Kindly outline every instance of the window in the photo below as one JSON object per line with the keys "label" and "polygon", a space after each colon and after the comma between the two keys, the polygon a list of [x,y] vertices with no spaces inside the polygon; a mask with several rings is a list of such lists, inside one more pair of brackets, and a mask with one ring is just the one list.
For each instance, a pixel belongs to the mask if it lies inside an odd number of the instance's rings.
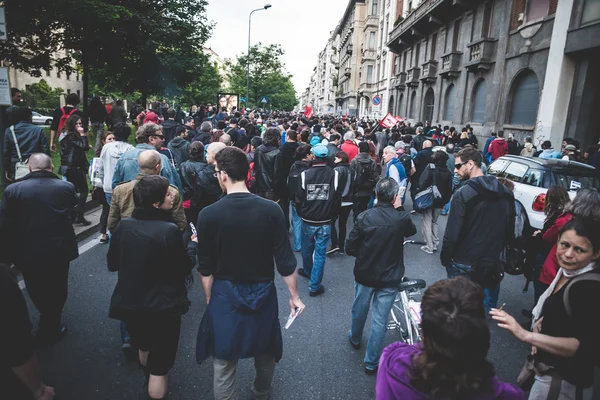
{"label": "window", "polygon": [[403,99],[404,95],[405,94],[401,93],[399,98],[398,105],[398,112],[401,116],[403,113]]}
{"label": "window", "polygon": [[521,181],[522,183],[533,186],[540,187],[542,182],[543,182],[542,177],[542,170],[538,169],[529,169],[529,170],[525,176]]}
{"label": "window", "polygon": [[452,45],[452,51],[456,51],[459,47],[460,33],[461,26],[461,22],[462,21],[458,20],[454,22],[453,34]]}
{"label": "window", "polygon": [[518,75],[513,84],[512,91],[511,113],[508,123],[516,125],[535,125],[536,121],[539,102],[539,82],[534,72],[530,70],[525,70]]}
{"label": "window", "polygon": [[385,56],[383,56],[382,71],[382,79],[384,79],[386,77],[387,73],[386,65],[387,57]]}
{"label": "window", "polygon": [[70,94],[71,93],[71,89],[67,89],[67,94]]}
{"label": "window", "polygon": [[410,102],[409,116],[413,118],[415,117],[415,112],[416,112],[415,108],[416,104],[416,91],[413,91]]}
{"label": "window", "polygon": [[454,115],[456,93],[454,84],[451,84],[446,91],[444,108],[443,119],[447,121],[453,121]]}
{"label": "window", "polygon": [[370,33],[369,31],[368,45],[368,49],[371,50],[375,50],[376,44],[376,33],[372,31]]}
{"label": "window", "polygon": [[57,71],[57,78],[61,78],[61,72],[58,68]]}
{"label": "window", "polygon": [[504,177],[503,172],[506,167],[509,163],[509,161],[498,159],[497,158],[488,168],[488,174],[494,175],[498,177]]}
{"label": "window", "polygon": [[520,182],[525,175],[528,169],[529,168],[525,165],[519,163],[513,162],[505,169],[504,174],[505,178],[516,182]]}
{"label": "window", "polygon": [[77,94],[81,99],[81,95],[80,90],[77,90]]}
{"label": "window", "polygon": [[493,0],[486,2],[484,8],[481,38],[487,38],[491,37],[492,33],[493,19],[493,8],[494,4]]}
{"label": "window", "polygon": [[396,55],[394,57],[394,75],[395,75],[399,74],[400,70],[399,71],[400,60],[400,56]]}
{"label": "window", "polygon": [[378,15],[378,0],[372,0],[371,7],[371,15]]}
{"label": "window", "polygon": [[528,0],[527,9],[527,21],[530,21],[546,17],[549,11],[549,0]]}
{"label": "window", "polygon": [[46,72],[46,76],[49,77],[50,75],[51,69],[47,69],[45,70]]}
{"label": "window", "polygon": [[471,119],[472,122],[476,122],[483,123],[485,120],[486,103],[487,91],[487,84],[485,80],[481,79],[475,86],[473,92],[472,116]]}
{"label": "window", "polygon": [[582,17],[581,24],[585,24],[590,22],[600,20],[600,0],[585,0]]}
{"label": "window", "polygon": [[431,47],[430,52],[430,60],[435,60],[435,56],[437,43],[437,33],[433,34],[430,47]]}
{"label": "window", "polygon": [[367,68],[367,84],[372,84],[373,82],[373,73],[374,69],[372,65],[368,65]]}
{"label": "window", "polygon": [[414,66],[417,67],[419,66],[420,60],[420,51],[421,43],[417,43],[416,48],[415,57],[415,61]]}
{"label": "window", "polygon": [[424,106],[424,113],[423,120],[427,123],[428,123],[432,122],[435,99],[433,89],[429,88],[426,93],[425,95]]}

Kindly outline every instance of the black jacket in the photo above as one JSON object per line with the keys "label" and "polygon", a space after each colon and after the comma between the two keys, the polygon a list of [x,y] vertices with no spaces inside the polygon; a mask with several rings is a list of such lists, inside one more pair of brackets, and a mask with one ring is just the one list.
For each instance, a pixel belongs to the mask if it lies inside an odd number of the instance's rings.
{"label": "black jacket", "polygon": [[294,163],[290,169],[288,176],[287,183],[287,193],[290,199],[293,201],[298,190],[300,186],[300,176],[302,172],[310,168],[310,162],[303,160],[299,160]]}
{"label": "black jacket", "polygon": [[353,202],[355,175],[349,164],[345,164],[339,163],[333,169],[339,173],[338,184],[340,189],[341,201],[344,202]]}
{"label": "black jacket", "polygon": [[167,147],[172,152],[175,162],[177,168],[179,168],[182,163],[189,159],[189,152],[190,142],[178,136],[173,139],[169,143]]}
{"label": "black jacket", "polygon": [[254,160],[254,168],[256,179],[256,187],[259,194],[270,192],[280,193],[283,191],[285,183],[285,174],[283,170],[283,157],[279,148],[262,145],[255,149]]}
{"label": "black jacket", "polygon": [[337,152],[341,151],[339,147],[336,145],[332,143],[328,143],[327,145],[328,153],[328,158],[332,164],[334,163]]}
{"label": "black jacket", "polygon": [[88,136],[81,136],[77,133],[73,134],[69,134],[62,139],[60,143],[61,166],[66,166],[74,168],[79,168],[86,171],[89,167],[89,163],[87,159],[86,153],[89,148]]}
{"label": "black jacket", "polygon": [[[431,161],[431,158],[433,154],[432,148],[427,148],[418,152],[414,159],[414,162],[416,171],[414,175],[410,177],[413,179],[419,179],[421,175]],[[414,181],[417,182],[419,181]]]}
{"label": "black jacket", "polygon": [[499,183],[495,176],[482,176],[471,179],[454,193],[451,204],[451,211],[449,215],[440,256],[442,265],[447,266],[452,261],[473,266],[498,260],[503,249],[512,240],[514,233],[515,210],[513,193]]}
{"label": "black jacket", "polygon": [[452,195],[452,184],[453,174],[448,169],[445,163],[442,165],[429,164],[420,176],[418,184],[417,193],[428,188],[433,184],[435,174],[436,185],[442,197],[440,204],[436,204],[434,208],[443,208],[443,206],[449,202]]}
{"label": "black jacket", "polygon": [[106,107],[102,104],[101,103],[94,106],[95,105],[90,105],[87,110],[88,113],[90,118],[91,123],[100,123],[104,124],[107,120],[108,116],[107,114]]}
{"label": "black jacket", "polygon": [[355,281],[362,285],[377,288],[388,288],[397,287],[404,275],[405,269],[404,265],[403,242],[405,238],[416,234],[416,228],[408,213],[401,208],[396,210],[391,203],[378,203],[375,207],[360,214],[346,242],[346,252],[356,258],[354,269]]}
{"label": "black jacket", "polygon": [[282,160],[283,176],[284,180],[287,180],[287,176],[295,160],[295,156],[296,150],[299,145],[297,142],[288,142],[286,141],[280,149],[282,156]]}
{"label": "black jacket", "polygon": [[118,280],[112,296],[109,317],[122,320],[135,315],[157,312],[180,316],[188,310],[190,303],[187,297],[186,279],[194,266],[196,243],[191,241],[186,249],[181,232],[168,213],[160,209],[135,209],[131,217],[121,221],[113,233],[107,256],[108,270],[112,272],[118,271]]}
{"label": "black jacket", "polygon": [[181,125],[175,121],[169,119],[165,119],[165,121],[161,124],[162,126],[162,130],[164,137],[165,141],[164,145],[166,146],[176,136],[176,131],[177,127]]}
{"label": "black jacket", "polygon": [[[84,117],[84,113],[80,110],[75,107],[69,106],[71,105],[67,105],[63,107],[56,108],[53,114],[53,119],[50,128],[53,131],[58,131],[58,125],[62,116],[62,109],[64,109],[65,114],[68,115],[75,109],[77,110],[72,115],[79,115],[82,119],[83,126],[84,132],[88,132],[89,126],[88,119]],[[61,132],[56,132],[59,134]]]}
{"label": "black jacket", "polygon": [[191,159],[181,163],[179,171],[181,177],[183,192],[183,200],[190,200],[193,196],[194,191],[195,183],[201,171],[206,168],[207,164],[201,161]]}
{"label": "black jacket", "polygon": [[192,140],[192,142],[197,141],[198,141],[202,142],[205,146],[209,144],[212,136],[212,133],[210,132],[203,132],[201,131],[195,135]]}
{"label": "black jacket", "polygon": [[421,151],[423,146],[423,144],[428,138],[423,134],[419,135],[417,135],[413,136],[413,146],[417,151]]}
{"label": "black jacket", "polygon": [[209,164],[204,167],[200,167],[197,171],[198,174],[193,186],[192,201],[192,206],[200,211],[205,207],[214,203],[222,197],[224,196],[216,176],[215,167],[213,164]]}
{"label": "black jacket", "polygon": [[326,161],[318,160],[311,163],[311,167],[301,173],[300,183],[295,198],[298,215],[309,225],[322,225],[329,224],[333,218],[337,216],[341,202],[341,191],[339,185],[339,173],[332,168]]}
{"label": "black jacket", "polygon": [[[375,160],[367,153],[359,153],[351,162],[350,166],[354,174],[355,181],[354,190],[355,190],[354,197],[369,197],[373,194],[373,190],[379,177],[377,170],[377,164]],[[373,183],[365,186],[361,186],[357,184],[357,180],[361,171],[363,167],[372,171],[372,175],[369,180],[368,178],[365,180]]]}
{"label": "black jacket", "polygon": [[[19,146],[22,158],[24,162],[34,153],[43,153],[50,155],[49,143],[42,128],[26,121],[21,121],[14,126],[15,135]],[[14,175],[14,166],[19,160],[12,133],[10,128],[6,128],[4,137],[3,158],[5,171],[10,171],[12,177]]]}
{"label": "black jacket", "polygon": [[70,216],[76,204],[76,196],[73,184],[62,180],[49,171],[35,171],[23,177],[21,181],[8,186],[5,191],[0,211],[0,258],[9,264],[12,262],[19,267],[26,266],[43,268],[48,260],[66,260],[70,261],[78,257],[78,247]]}

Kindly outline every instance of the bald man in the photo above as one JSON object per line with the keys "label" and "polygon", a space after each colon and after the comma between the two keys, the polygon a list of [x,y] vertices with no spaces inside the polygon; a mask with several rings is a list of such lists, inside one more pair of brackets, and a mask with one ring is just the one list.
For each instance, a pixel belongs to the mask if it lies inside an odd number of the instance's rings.
{"label": "bald man", "polygon": [[22,272],[29,296],[40,313],[37,335],[39,342],[48,345],[54,345],[68,333],[66,327],[61,327],[62,310],[67,298],[69,262],[78,257],[78,247],[70,218],[77,201],[73,184],[62,180],[52,173],[53,167],[50,157],[42,153],[35,153],[29,157],[29,173],[18,182],[7,186],[0,209],[0,261],[9,265],[13,263]]}
{"label": "bald man", "polygon": [[[162,159],[160,153],[154,150],[145,150],[138,155],[138,163],[140,171],[135,180],[122,183],[116,186],[113,192],[107,227],[109,231],[114,231],[120,220],[130,217],[135,207],[133,197],[133,190],[138,180],[147,175],[159,175],[162,167]],[[174,203],[171,212],[174,221],[182,231],[186,228],[187,224],[180,194],[176,186],[170,184],[170,189],[175,195]]]}
{"label": "bald man", "polygon": [[223,194],[216,175],[215,168],[216,162],[215,157],[217,153],[227,147],[223,142],[214,142],[207,145],[206,156],[207,164],[202,170],[198,171],[198,175],[193,185],[193,191],[190,208],[188,212],[189,222],[196,223],[197,216],[201,210],[207,206],[212,204],[221,198]]}

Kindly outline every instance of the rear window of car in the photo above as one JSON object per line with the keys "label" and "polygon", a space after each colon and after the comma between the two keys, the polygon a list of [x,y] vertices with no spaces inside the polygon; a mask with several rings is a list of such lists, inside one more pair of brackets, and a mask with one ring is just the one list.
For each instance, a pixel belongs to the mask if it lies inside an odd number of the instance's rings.
{"label": "rear window of car", "polygon": [[595,188],[600,190],[600,180],[594,176],[593,171],[588,172],[586,171],[554,171],[553,173],[554,183],[568,190],[577,190],[585,188]]}

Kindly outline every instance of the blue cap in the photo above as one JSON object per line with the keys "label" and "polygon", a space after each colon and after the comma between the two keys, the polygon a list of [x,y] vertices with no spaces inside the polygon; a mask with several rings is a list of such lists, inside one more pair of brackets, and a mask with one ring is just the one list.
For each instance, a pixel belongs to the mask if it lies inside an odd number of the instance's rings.
{"label": "blue cap", "polygon": [[310,145],[313,146],[315,146],[321,143],[321,140],[319,136],[313,136],[310,141]]}
{"label": "blue cap", "polygon": [[313,147],[312,147],[311,151],[316,157],[321,158],[326,158],[328,155],[328,147],[322,144],[318,144]]}

